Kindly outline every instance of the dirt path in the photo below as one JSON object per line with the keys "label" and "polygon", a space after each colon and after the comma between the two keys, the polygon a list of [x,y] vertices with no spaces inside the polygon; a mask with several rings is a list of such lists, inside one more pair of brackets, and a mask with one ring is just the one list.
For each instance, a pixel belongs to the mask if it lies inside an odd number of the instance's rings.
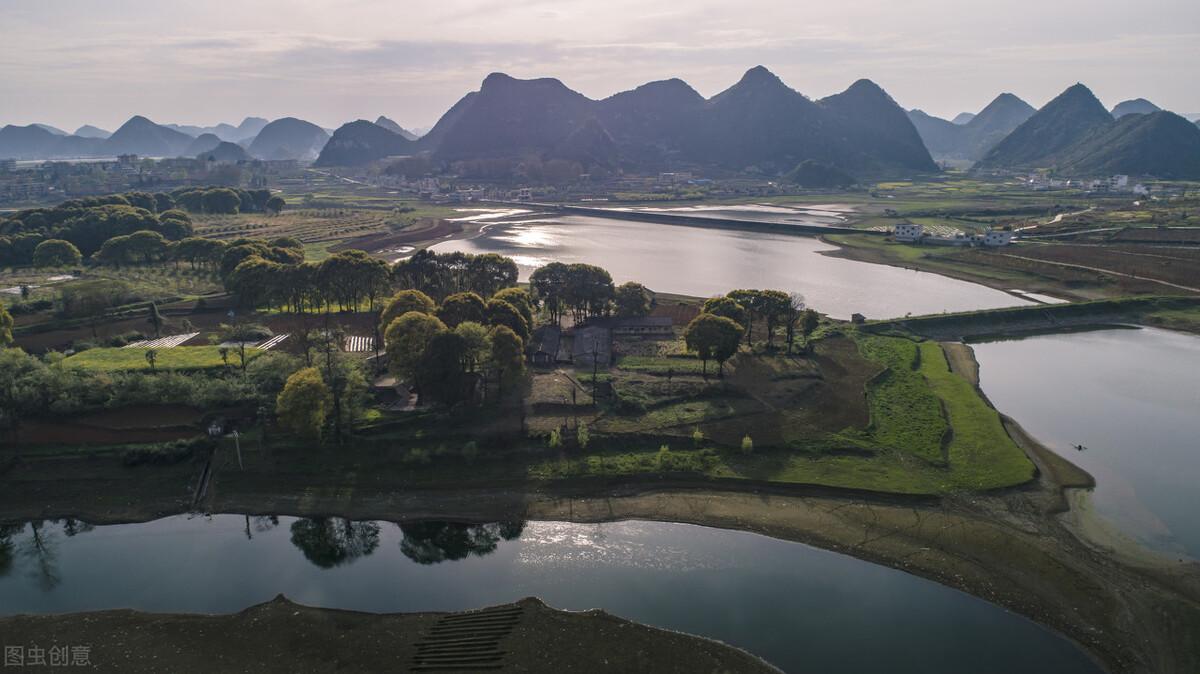
{"label": "dirt path", "polygon": [[997,253],[999,256],[1031,262],[1107,274],[1115,276],[1154,283],[1195,293],[1200,293],[1200,288],[1186,286],[1148,277],[1124,273],[1097,267],[1052,261],[1036,258],[1003,253]]}

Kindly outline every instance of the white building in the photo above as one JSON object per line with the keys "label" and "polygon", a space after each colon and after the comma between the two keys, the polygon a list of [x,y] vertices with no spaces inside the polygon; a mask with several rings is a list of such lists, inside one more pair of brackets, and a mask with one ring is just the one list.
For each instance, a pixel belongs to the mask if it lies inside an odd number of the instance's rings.
{"label": "white building", "polygon": [[896,241],[911,242],[920,241],[924,234],[922,225],[914,223],[901,223],[894,226],[893,232],[893,236]]}
{"label": "white building", "polygon": [[1001,247],[1009,245],[1012,241],[1013,236],[1013,232],[1009,230],[991,230],[982,235],[975,235],[975,240],[977,244],[987,247]]}
{"label": "white building", "polygon": [[1113,175],[1109,180],[1109,191],[1122,191],[1127,189],[1129,184],[1129,175],[1117,174],[1119,175]]}

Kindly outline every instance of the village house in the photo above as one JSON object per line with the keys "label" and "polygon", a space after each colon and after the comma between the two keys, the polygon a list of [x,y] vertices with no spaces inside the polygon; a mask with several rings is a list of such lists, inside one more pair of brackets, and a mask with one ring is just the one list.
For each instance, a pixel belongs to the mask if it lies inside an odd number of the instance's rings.
{"label": "village house", "polygon": [[899,223],[894,226],[893,231],[893,236],[896,241],[909,242],[913,242],[920,241],[924,234],[923,227],[921,224],[911,223]]}

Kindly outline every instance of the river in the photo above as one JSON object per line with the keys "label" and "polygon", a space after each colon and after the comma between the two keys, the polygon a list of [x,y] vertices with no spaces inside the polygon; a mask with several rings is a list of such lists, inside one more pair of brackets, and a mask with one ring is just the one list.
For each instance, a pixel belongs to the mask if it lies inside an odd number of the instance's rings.
{"label": "river", "polygon": [[988,287],[933,274],[821,255],[836,248],[813,237],[658,224],[582,216],[565,216],[548,219],[534,219],[486,224],[477,237],[444,241],[431,247],[436,252],[500,253],[516,260],[524,280],[536,268],[553,261],[591,263],[608,269],[617,283],[637,280],[654,291],[705,297],[722,294],[737,288],[767,288],[803,293],[811,307],[837,318],[847,319],[855,312],[870,318],[893,318],[902,316],[1022,305],[1031,303]]}
{"label": "river", "polygon": [[1090,472],[1098,482],[1090,500],[1097,512],[1122,532],[1159,551],[1200,558],[1200,519],[1195,518],[1200,495],[1200,337],[1147,327],[1035,336],[974,344],[982,389],[997,408],[1015,419],[1037,439]]}
{"label": "river", "polygon": [[1075,645],[1024,618],[945,586],[848,556],[754,534],[682,524],[637,521],[591,524],[547,522],[471,525],[432,522],[403,524],[218,515],[211,517],[176,516],[146,523],[90,527],[64,523],[27,524],[6,538],[11,563],[6,573],[0,556],[0,608],[5,613],[52,613],[126,607],[162,612],[234,612],[282,593],[302,604],[381,612],[470,609],[536,595],[554,607],[576,610],[598,607],[632,620],[718,639],[757,654],[789,672],[972,672],[976,674],[1043,671],[1065,674],[1100,671]]}

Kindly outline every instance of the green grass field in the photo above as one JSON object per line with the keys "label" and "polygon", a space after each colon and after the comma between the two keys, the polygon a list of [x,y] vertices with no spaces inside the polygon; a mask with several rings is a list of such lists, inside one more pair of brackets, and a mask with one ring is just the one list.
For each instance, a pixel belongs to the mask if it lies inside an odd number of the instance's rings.
{"label": "green grass field", "polygon": [[[135,348],[95,348],[74,355],[63,361],[66,365],[101,371],[147,371],[151,369],[146,357],[147,349]],[[184,346],[174,348],[157,350],[155,369],[162,370],[201,370],[225,367],[218,346]],[[237,367],[240,363],[239,356],[235,349],[230,349],[228,355],[229,367]],[[248,361],[261,353],[258,349],[250,348],[245,351]]]}

